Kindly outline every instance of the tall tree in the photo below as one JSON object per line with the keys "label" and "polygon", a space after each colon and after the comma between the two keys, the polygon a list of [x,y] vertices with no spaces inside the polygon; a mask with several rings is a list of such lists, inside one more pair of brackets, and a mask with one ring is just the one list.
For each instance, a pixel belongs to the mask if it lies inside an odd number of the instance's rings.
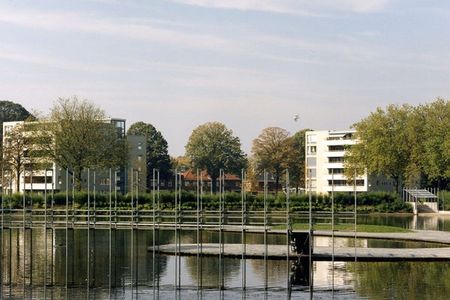
{"label": "tall tree", "polygon": [[430,184],[444,188],[450,183],[450,101],[446,101],[443,99],[437,99],[437,100],[429,104],[417,107],[423,117],[424,124],[422,124],[423,130],[421,153],[422,155],[420,161],[423,167],[423,171],[427,178]]}
{"label": "tall tree", "polygon": [[59,166],[63,168],[71,169],[74,174],[76,190],[81,190],[81,178],[83,170],[87,168],[114,168],[122,166],[127,162],[127,152],[128,146],[125,140],[118,134],[113,124],[107,121],[104,111],[92,103],[85,100],[81,101],[76,97],[70,98],[60,98],[53,106],[48,120],[37,123],[35,136],[39,136],[41,140],[39,144],[47,150],[47,155]]}
{"label": "tall tree", "polygon": [[290,178],[290,182],[296,189],[298,191],[300,187],[305,188],[305,132],[311,129],[304,129],[297,132],[291,137],[288,138],[287,143],[288,150],[287,151],[287,160],[286,164],[289,171]]}
{"label": "tall tree", "polygon": [[411,148],[407,130],[412,107],[408,105],[399,106],[395,105],[390,105],[384,110],[379,108],[368,116],[352,126],[356,129],[356,137],[358,143],[349,148],[346,154],[345,160],[346,172],[347,177],[351,178],[355,170],[360,174],[366,171],[370,173],[386,175],[394,180],[397,191],[398,190],[406,175],[411,156]]}
{"label": "tall tree", "polygon": [[17,192],[20,190],[20,176],[25,170],[27,165],[30,164],[30,156],[28,152],[29,143],[29,139],[24,129],[24,124],[20,123],[5,132],[4,142],[3,149],[3,158],[4,164],[7,168],[11,170],[11,176],[15,183],[15,188]]}
{"label": "tall tree", "polygon": [[275,178],[276,192],[278,191],[280,180],[282,173],[286,168],[288,163],[289,147],[288,145],[289,141],[289,132],[284,129],[277,127],[270,127],[263,129],[262,133],[255,139],[253,141],[252,152],[256,165],[258,171],[261,172],[265,170],[273,174]]}
{"label": "tall tree", "polygon": [[146,142],[147,170],[148,168],[147,177],[147,189],[151,188],[152,176],[152,169],[158,169],[160,173],[161,179],[166,179],[170,176],[170,172],[172,165],[168,151],[168,144],[163,136],[160,131],[156,130],[154,126],[150,124],[142,122],[137,122],[132,124],[128,130],[126,134],[133,135],[141,135],[146,137]]}
{"label": "tall tree", "polygon": [[211,178],[213,192],[217,191],[217,179],[220,173],[220,168],[226,172],[238,174],[242,168],[245,168],[247,162],[246,157],[241,148],[241,144],[239,138],[234,136],[232,130],[226,128],[224,124],[217,122],[210,122],[199,126],[193,131],[189,138],[186,148],[186,154],[191,160],[195,168],[206,170]]}

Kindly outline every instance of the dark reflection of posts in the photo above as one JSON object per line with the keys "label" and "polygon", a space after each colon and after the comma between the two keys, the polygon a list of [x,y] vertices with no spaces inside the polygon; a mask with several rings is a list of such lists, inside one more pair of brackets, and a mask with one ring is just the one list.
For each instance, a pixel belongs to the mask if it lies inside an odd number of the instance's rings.
{"label": "dark reflection of posts", "polygon": [[310,266],[308,260],[304,259],[296,259],[292,264],[292,272],[290,278],[290,282],[289,297],[290,299],[291,287],[294,285],[305,286],[309,286],[310,284],[309,279],[310,281],[310,272],[312,272],[312,266]]}

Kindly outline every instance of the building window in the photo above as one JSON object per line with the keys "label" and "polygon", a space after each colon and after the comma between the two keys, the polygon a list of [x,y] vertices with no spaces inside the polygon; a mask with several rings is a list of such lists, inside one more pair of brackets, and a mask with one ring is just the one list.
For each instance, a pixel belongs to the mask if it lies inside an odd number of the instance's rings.
{"label": "building window", "polygon": [[329,163],[343,163],[344,161],[344,157],[329,157],[328,160]]}
{"label": "building window", "polygon": [[328,170],[328,174],[343,174],[344,172],[344,168],[329,168]]}
{"label": "building window", "polygon": [[110,183],[110,182],[109,178],[102,178],[99,180],[99,184],[102,185],[109,185]]}
{"label": "building window", "polygon": [[[328,185],[331,186],[353,186],[353,181],[341,180],[328,180]],[[362,179],[357,179],[356,182],[356,186],[364,186],[364,180]]]}
{"label": "building window", "polygon": [[345,150],[345,146],[343,145],[331,145],[333,146],[329,146],[328,148],[330,152],[343,151]]}
{"label": "building window", "polygon": [[309,168],[307,172],[307,177],[311,177],[313,178],[317,176],[317,170],[314,168]]}
{"label": "building window", "polygon": [[32,177],[32,183],[35,184],[52,183],[52,176],[47,176],[47,180],[45,177],[46,176],[25,176],[25,183],[30,183]]}
{"label": "building window", "polygon": [[317,143],[317,135],[307,135],[307,143],[312,144]]}
{"label": "building window", "polygon": [[314,157],[308,157],[307,160],[307,166],[310,167],[315,167],[317,164],[317,159]]}
{"label": "building window", "polygon": [[307,149],[307,153],[310,154],[316,154],[317,150],[317,146],[308,146]]}

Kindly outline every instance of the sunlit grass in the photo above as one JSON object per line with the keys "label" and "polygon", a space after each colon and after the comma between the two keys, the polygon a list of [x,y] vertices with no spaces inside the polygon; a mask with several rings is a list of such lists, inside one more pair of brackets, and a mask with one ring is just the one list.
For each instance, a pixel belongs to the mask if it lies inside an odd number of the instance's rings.
{"label": "sunlit grass", "polygon": [[[357,224],[357,232],[362,232],[385,233],[394,233],[411,232],[411,230],[399,227],[380,225],[375,225]],[[335,231],[354,232],[354,224],[336,224],[334,227]],[[332,230],[331,224],[313,224],[313,230]],[[297,223],[292,226],[293,230],[308,230],[310,226],[306,223]],[[286,226],[282,225],[277,226],[273,226],[272,229],[286,229]]]}

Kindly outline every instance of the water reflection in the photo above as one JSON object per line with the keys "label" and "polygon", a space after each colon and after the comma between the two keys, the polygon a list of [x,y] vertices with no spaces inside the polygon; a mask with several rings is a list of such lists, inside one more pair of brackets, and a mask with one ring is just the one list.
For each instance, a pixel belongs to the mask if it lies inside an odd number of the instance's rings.
{"label": "water reflection", "polygon": [[[175,257],[155,254],[155,264],[152,252],[147,250],[153,243],[151,230],[107,230],[103,229],[89,230],[46,230],[42,229],[15,229],[3,231],[1,271],[2,279],[2,299],[16,298],[55,299],[75,298],[92,299],[131,299],[137,296],[146,299],[153,298],[153,282],[157,285],[156,292],[160,299],[170,299],[174,298]],[[445,299],[450,293],[450,263],[421,263],[417,262],[399,263],[386,263],[314,262],[311,269],[305,261],[288,263],[284,260],[232,259],[227,257],[223,261],[223,271],[225,286],[222,296],[226,299],[242,298],[243,270],[246,270],[245,299],[286,299],[289,295],[287,282],[293,283],[290,297],[295,298],[308,298],[308,272],[312,269],[314,280],[314,295],[318,298],[329,298],[334,294],[335,298],[404,299]],[[219,282],[219,261],[217,257],[203,257],[199,262],[196,256],[180,258],[181,291],[179,295],[181,299],[198,299],[197,286],[203,286],[202,299],[220,299]],[[448,219],[420,217],[415,220],[411,217],[364,216],[366,222],[407,227],[414,222],[419,226],[428,226],[432,229],[447,228]],[[418,245],[403,242],[357,239],[358,246],[379,247],[412,247]],[[159,232],[159,240],[161,244],[174,243],[174,230]],[[193,244],[197,243],[195,231],[181,231],[181,242]],[[204,231],[201,238],[204,243],[219,242],[217,233]],[[226,233],[224,237],[226,243],[241,243],[241,233]],[[263,235],[247,233],[247,244],[263,244]],[[283,235],[268,235],[269,243],[285,245],[287,238]],[[331,246],[331,238],[318,236],[315,240],[316,246]],[[337,238],[335,246],[352,247],[355,240]]]}

